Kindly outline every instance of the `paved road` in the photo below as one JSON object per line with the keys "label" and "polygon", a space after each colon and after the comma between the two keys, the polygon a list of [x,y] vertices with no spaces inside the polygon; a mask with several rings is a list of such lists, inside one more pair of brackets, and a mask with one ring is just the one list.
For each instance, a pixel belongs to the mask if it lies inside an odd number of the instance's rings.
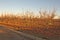
{"label": "paved road", "polygon": [[[2,26],[0,26],[0,40],[33,40],[33,39],[20,35],[19,34],[14,32],[15,31],[12,31]],[[42,38],[41,40],[43,40]],[[34,38],[34,40],[35,40],[35,39]]]}

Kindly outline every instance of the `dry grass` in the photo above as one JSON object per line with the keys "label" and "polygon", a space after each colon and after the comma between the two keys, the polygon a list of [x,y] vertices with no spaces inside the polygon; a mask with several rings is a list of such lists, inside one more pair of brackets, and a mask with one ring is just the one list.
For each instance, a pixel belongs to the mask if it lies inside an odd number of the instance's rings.
{"label": "dry grass", "polygon": [[[41,34],[42,35],[46,37],[52,37],[57,36],[55,37],[60,37],[60,19],[52,19],[55,17],[54,10],[51,15],[49,14],[48,16],[45,11],[45,13],[42,13],[38,12],[40,13],[40,17],[35,17],[33,16],[32,18],[32,14],[29,18],[28,15],[23,16],[25,17],[15,16],[14,15],[12,16],[13,15],[7,16],[9,15],[1,16],[0,19],[0,24],[7,25],[8,27],[9,28],[10,28],[21,31],[26,33],[33,34],[40,37],[39,35]],[[41,15],[42,14],[44,15]]]}

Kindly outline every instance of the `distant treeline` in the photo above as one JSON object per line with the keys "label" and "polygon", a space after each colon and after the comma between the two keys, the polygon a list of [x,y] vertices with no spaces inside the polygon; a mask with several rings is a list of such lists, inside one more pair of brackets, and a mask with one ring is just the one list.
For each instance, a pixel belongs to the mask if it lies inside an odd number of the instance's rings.
{"label": "distant treeline", "polygon": [[[5,14],[3,12],[0,17],[1,18],[18,18],[19,19],[20,18],[25,19],[29,18],[28,19],[36,18],[43,19],[54,19],[54,18],[56,15],[57,17],[56,12],[55,10],[51,11],[49,11],[49,12],[45,10],[46,11],[38,11],[38,13],[35,13],[36,14],[40,14],[38,15],[34,15],[34,13],[35,12],[30,11],[22,12],[20,15],[18,12],[16,16],[13,12],[13,14],[11,13],[10,15],[7,11]],[[22,15],[21,16],[21,14],[22,14]],[[60,18],[59,17],[59,19],[60,19]]]}
{"label": "distant treeline", "polygon": [[58,26],[59,28],[60,24],[60,19],[54,19],[55,15],[56,17],[55,10],[54,10],[51,12],[47,13],[47,11],[41,12],[40,10],[39,13],[40,16],[35,17],[33,14],[33,12],[27,11],[24,16],[24,13],[23,16],[20,16],[16,15],[18,16],[14,15],[8,15],[10,14],[3,15],[3,13],[0,17],[0,24],[8,25],[12,27],[13,25],[13,28],[17,28],[21,29],[19,28],[24,29],[24,28],[27,29],[35,27],[44,27],[42,28],[46,27],[49,28],[50,27],[54,27],[52,26],[57,27]]}

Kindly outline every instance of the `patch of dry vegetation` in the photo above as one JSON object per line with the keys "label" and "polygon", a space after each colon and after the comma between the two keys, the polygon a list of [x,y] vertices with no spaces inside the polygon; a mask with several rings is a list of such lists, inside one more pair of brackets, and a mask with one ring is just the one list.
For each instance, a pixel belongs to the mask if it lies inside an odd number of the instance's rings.
{"label": "patch of dry vegetation", "polygon": [[[39,12],[40,16],[36,17],[34,17],[32,13],[33,13],[33,11],[30,15],[29,12],[30,14],[29,10],[26,14],[27,15],[22,16],[18,16],[12,15],[8,16],[10,15],[4,15],[3,17],[3,14],[0,18],[0,24],[7,25],[8,27],[8,28],[12,28],[13,29],[22,31],[22,29],[24,33],[25,32],[31,34],[36,34],[34,35],[38,34],[38,36],[41,34],[45,36],[45,37],[49,37],[54,36],[52,37],[56,36],[60,36],[60,19],[53,19],[56,15],[55,14],[55,10],[53,10],[50,14],[46,12],[48,11],[41,12],[40,10]],[[9,26],[10,26],[11,27],[9,27]]]}

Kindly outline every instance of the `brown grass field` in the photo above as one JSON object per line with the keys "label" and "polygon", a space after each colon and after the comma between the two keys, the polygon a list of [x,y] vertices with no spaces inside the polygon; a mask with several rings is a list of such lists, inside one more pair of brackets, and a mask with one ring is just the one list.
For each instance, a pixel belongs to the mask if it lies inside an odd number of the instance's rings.
{"label": "brown grass field", "polygon": [[[19,31],[30,34],[35,36],[42,37],[48,39],[55,39],[53,38],[59,39],[60,37],[60,19],[53,19],[54,15],[53,16],[54,13],[52,15],[52,16],[49,16],[46,18],[44,13],[44,16],[40,15],[42,17],[40,18],[33,17],[33,18],[30,17],[22,18],[14,16],[11,16],[11,17],[7,15],[8,16],[4,16],[0,17],[0,25],[4,25],[9,26],[7,27],[18,31]],[[47,15],[46,14],[46,16],[47,16]]]}

